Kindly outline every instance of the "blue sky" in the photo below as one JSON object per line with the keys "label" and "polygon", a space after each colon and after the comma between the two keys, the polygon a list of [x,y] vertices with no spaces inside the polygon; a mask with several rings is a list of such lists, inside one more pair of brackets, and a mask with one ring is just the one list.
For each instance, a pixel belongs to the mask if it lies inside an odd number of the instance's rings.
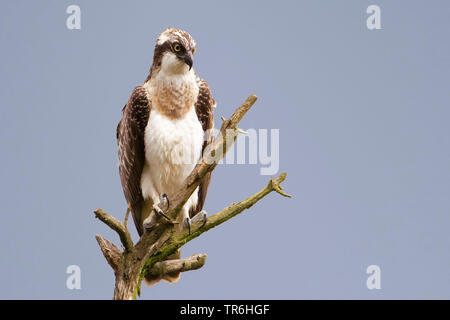
{"label": "blue sky", "polygon": [[[94,239],[97,233],[119,244],[116,234],[94,218],[93,210],[99,207],[122,219],[126,206],[118,175],[115,130],[131,90],[145,80],[150,67],[156,37],[168,26],[186,29],[198,42],[193,68],[209,83],[217,103],[216,126],[220,125],[220,116],[227,117],[252,92],[260,98],[241,124],[242,129],[280,129],[279,172],[286,171],[285,191],[295,196],[289,200],[273,193],[241,215],[184,246],[182,256],[204,252],[209,255],[203,269],[185,273],[177,285],[162,283],[142,291],[142,299],[309,299],[313,298],[336,299],[449,298],[450,198],[449,59],[449,4],[445,1],[312,1],[249,2],[172,1],[170,6],[162,1],[38,1],[4,1],[0,22],[0,98],[0,192],[3,230],[0,234],[0,299],[111,299],[115,280]],[[214,174],[205,208],[211,214],[261,189],[271,177],[260,175],[261,164],[219,165]],[[81,290],[66,289],[66,267],[75,264],[81,268]],[[66,29],[67,7],[73,3],[81,7],[81,30]],[[377,264],[381,270],[381,290],[366,289],[366,267]],[[366,8],[372,4],[380,5],[382,30],[368,30]]]}

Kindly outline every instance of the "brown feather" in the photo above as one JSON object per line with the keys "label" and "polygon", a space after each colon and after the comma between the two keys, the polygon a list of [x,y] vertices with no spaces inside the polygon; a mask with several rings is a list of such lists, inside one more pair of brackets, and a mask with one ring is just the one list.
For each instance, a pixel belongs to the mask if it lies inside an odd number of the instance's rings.
{"label": "brown feather", "polygon": [[[199,94],[195,105],[197,116],[202,125],[203,130],[205,133],[205,141],[203,145],[202,152],[203,153],[206,147],[212,142],[214,137],[212,131],[214,128],[214,107],[216,103],[212,96],[209,86],[205,80],[198,78],[199,90]],[[196,214],[201,211],[204,205],[211,178],[211,173],[207,173],[202,180],[199,186],[198,193],[198,201],[195,207],[190,208],[190,217],[192,217]]]}
{"label": "brown feather", "polygon": [[141,211],[144,205],[144,201],[140,184],[142,171],[145,163],[145,151],[144,136],[145,128],[148,123],[151,107],[145,87],[137,86],[133,91],[127,103],[123,109],[123,113],[122,118],[118,125],[117,130],[119,165],[119,173],[125,197],[131,209],[134,222],[140,236],[143,232],[143,221],[141,215]]}

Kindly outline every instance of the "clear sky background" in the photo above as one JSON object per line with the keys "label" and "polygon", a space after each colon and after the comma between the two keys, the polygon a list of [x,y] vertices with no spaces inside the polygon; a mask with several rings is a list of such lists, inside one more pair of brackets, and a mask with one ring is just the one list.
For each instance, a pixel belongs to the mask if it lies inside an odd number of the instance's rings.
{"label": "clear sky background", "polygon": [[[201,270],[184,273],[178,284],[162,283],[142,291],[142,299],[252,299],[335,299],[450,298],[450,87],[449,1],[188,1],[3,1],[0,13],[0,209],[2,216],[0,239],[0,299],[111,299],[115,279],[94,238],[96,233],[119,244],[117,235],[93,217],[93,209],[100,207],[122,220],[126,206],[118,175],[115,130],[132,89],[146,80],[157,36],[169,25],[190,31],[199,46],[193,63],[198,74],[208,80],[217,103],[216,126],[220,126],[220,116],[227,117],[252,92],[260,98],[241,124],[242,128],[280,129],[280,171],[288,171],[284,190],[295,197],[288,200],[274,193],[229,222],[206,233],[183,247],[182,256],[205,252],[209,257]],[[216,167],[205,208],[211,214],[261,189],[271,177],[260,175],[261,165],[228,165]],[[66,8],[73,3],[81,6],[81,30],[66,29]],[[66,289],[66,267],[73,264],[81,267],[81,290]],[[366,289],[366,267],[373,264],[381,267],[381,290]],[[382,30],[368,30],[366,8],[372,4],[380,5]]]}

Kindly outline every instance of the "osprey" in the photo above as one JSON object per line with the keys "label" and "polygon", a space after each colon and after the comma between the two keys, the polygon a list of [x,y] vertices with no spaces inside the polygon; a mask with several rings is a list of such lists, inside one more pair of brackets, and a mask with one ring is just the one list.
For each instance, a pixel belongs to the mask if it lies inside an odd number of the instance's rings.
{"label": "osprey", "polygon": [[[146,225],[155,214],[163,214],[161,209],[169,203],[169,195],[173,195],[182,186],[184,181],[194,168],[208,144],[212,142],[213,117],[215,102],[206,81],[198,77],[193,68],[193,55],[196,49],[196,44],[192,37],[185,31],[169,27],[158,37],[154,51],[153,61],[149,74],[144,83],[133,90],[127,103],[122,110],[123,114],[117,128],[119,171],[122,187],[140,237],[143,233]],[[182,209],[179,219],[179,225],[190,229],[190,224],[193,219],[202,219],[206,222],[206,213],[202,210],[205,200],[211,176],[207,174]],[[164,275],[163,280],[174,282],[179,279],[180,273]],[[146,281],[150,286],[162,279],[147,274]],[[179,251],[168,259],[175,259],[180,257]]]}

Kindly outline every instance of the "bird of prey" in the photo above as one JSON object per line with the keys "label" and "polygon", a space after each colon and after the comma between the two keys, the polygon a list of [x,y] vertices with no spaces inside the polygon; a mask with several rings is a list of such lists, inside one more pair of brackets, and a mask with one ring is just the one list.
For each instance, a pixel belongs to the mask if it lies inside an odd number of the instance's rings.
{"label": "bird of prey", "polygon": [[[193,56],[196,50],[196,43],[189,33],[180,29],[168,28],[161,33],[156,42],[152,66],[144,83],[133,90],[129,99],[122,111],[122,117],[117,128],[119,171],[122,187],[136,227],[140,237],[144,232],[147,221],[158,214],[165,215],[161,209],[169,204],[170,198],[182,186],[184,181],[194,168],[201,156],[204,149],[212,142],[213,136],[215,100],[206,81],[198,77],[193,68]],[[207,174],[182,209],[178,221],[181,228],[190,228],[191,221],[199,219],[206,221],[206,213],[202,210],[205,200],[211,176]],[[180,273],[164,275],[163,280],[174,282],[179,279]],[[162,279],[148,274],[145,281],[150,285]],[[168,259],[180,258],[179,251]]]}

